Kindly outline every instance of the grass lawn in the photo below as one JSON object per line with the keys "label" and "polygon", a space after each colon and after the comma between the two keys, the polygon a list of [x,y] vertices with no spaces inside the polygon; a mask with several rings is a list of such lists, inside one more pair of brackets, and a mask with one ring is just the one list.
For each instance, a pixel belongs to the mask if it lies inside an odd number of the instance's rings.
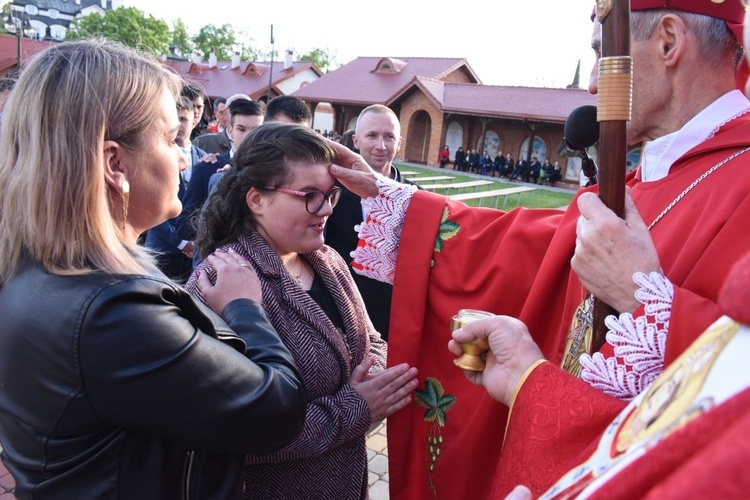
{"label": "grass lawn", "polygon": [[[424,169],[410,165],[396,165],[401,171],[419,172],[419,177],[433,176],[438,175],[455,176],[454,180],[448,182],[455,183],[480,179],[493,181],[493,184],[477,187],[477,191],[492,190],[522,186],[532,186],[527,183],[515,183],[495,181],[495,178],[483,176],[470,176],[463,173],[447,169],[437,172],[433,169]],[[520,206],[531,208],[554,208],[566,206],[570,203],[574,195],[574,192],[561,192],[544,189],[540,187],[533,192],[521,193]],[[510,210],[515,207],[518,195],[509,195],[505,210]],[[494,205],[494,199],[482,200],[483,206]],[[472,206],[479,206],[479,200],[468,200],[467,205]],[[476,188],[471,188],[466,191],[472,191]],[[457,192],[452,190],[451,195]]]}

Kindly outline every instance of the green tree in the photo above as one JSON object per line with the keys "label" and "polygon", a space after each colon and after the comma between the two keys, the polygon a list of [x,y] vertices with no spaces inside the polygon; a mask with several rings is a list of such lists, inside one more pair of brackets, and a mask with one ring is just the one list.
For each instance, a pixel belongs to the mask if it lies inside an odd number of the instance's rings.
{"label": "green tree", "polygon": [[332,52],[327,48],[314,48],[309,52],[299,57],[299,61],[309,61],[315,63],[323,72],[327,72],[332,66],[336,65],[335,53]]}
{"label": "green tree", "polygon": [[173,24],[173,28],[171,34],[171,43],[179,52],[184,58],[190,58],[194,48],[194,46],[186,26],[182,20],[179,17]]}
{"label": "green tree", "polygon": [[167,53],[170,40],[170,31],[167,23],[150,15],[146,16],[139,10],[133,7],[121,7],[114,10],[108,11],[103,15],[94,12],[72,22],[66,34],[66,40],[76,40],[97,37],[102,37],[118,41],[126,45],[157,56]]}
{"label": "green tree", "polygon": [[216,55],[219,60],[229,60],[237,45],[237,35],[230,24],[225,24],[220,27],[209,25],[203,26],[192,40],[196,49],[202,56],[204,60],[207,60],[211,52],[215,51]]}

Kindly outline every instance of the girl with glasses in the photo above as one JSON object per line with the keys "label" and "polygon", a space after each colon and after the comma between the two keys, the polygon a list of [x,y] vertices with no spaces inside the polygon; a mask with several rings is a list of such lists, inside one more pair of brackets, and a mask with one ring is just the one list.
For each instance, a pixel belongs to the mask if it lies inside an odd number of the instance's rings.
{"label": "girl with glasses", "polygon": [[[334,250],[324,245],[324,226],[341,194],[328,170],[335,155],[323,137],[304,126],[269,122],[249,134],[234,154],[234,166],[222,177],[201,213],[196,243],[202,255],[231,249],[246,259],[259,276],[264,310],[294,358],[302,374],[308,400],[306,420],[302,434],[288,446],[270,455],[248,455],[245,476],[245,498],[366,498],[368,485],[365,435],[371,426],[408,404],[416,384],[416,370],[404,364],[386,370],[386,345],[373,327],[346,264]],[[213,280],[214,269],[205,261],[186,285],[189,291],[202,299],[197,276],[205,274]]]}

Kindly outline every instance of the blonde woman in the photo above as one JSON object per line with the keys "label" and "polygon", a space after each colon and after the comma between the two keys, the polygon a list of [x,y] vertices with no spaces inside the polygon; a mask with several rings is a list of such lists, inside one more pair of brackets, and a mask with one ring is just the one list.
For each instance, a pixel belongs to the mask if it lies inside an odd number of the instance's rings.
{"label": "blonde woman", "polygon": [[303,391],[293,361],[259,308],[260,295],[249,284],[258,282],[253,272],[232,252],[209,257],[219,276],[214,285],[202,278],[201,288],[218,317],[157,271],[150,258],[136,246],[136,238],[145,230],[179,213],[178,169],[184,161],[174,142],[178,126],[175,98],[180,83],[160,65],[119,46],[102,42],[59,43],[39,54],[24,71],[3,115],[0,164],[0,315],[0,437],[3,461],[16,480],[15,495],[20,498],[234,498],[241,494],[242,453],[269,453],[295,439],[304,418]]}

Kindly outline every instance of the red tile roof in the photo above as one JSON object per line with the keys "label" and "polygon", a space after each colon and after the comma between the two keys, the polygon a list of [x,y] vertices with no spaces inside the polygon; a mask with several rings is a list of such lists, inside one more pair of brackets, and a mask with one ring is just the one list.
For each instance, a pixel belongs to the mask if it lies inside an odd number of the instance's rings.
{"label": "red tile roof", "polygon": [[[450,83],[440,80],[450,73],[463,67],[471,77],[473,73],[465,59],[417,58],[390,58],[360,57],[292,94],[306,101],[326,102],[357,105],[367,105],[377,103],[389,105],[418,88],[443,112],[502,118],[522,118],[543,121],[564,123],[572,110],[584,104],[596,104],[596,97],[581,89],[488,86],[477,83]],[[390,71],[374,71],[386,61],[396,70]]]}
{"label": "red tile roof", "polygon": [[[219,97],[227,97],[237,93],[243,93],[253,96],[266,89],[269,83],[269,72],[271,68],[271,62],[242,62],[237,68],[231,69],[231,62],[219,61],[214,68],[210,68],[206,62],[198,64],[188,61],[168,60],[164,63],[171,67],[183,78],[201,84],[205,89],[208,96],[212,98]],[[312,70],[318,77],[323,74],[313,62],[294,62],[289,69],[284,70],[284,61],[273,62],[272,87],[306,70]]]}
{"label": "red tile roof", "polygon": [[[17,60],[18,38],[14,35],[0,35],[0,72],[16,67]],[[45,42],[25,38],[22,40],[21,55],[22,61],[25,66],[35,55],[48,47],[53,42]]]}
{"label": "red tile roof", "polygon": [[[457,70],[464,70],[471,81],[480,82],[478,78],[465,59],[457,58],[416,58],[404,57],[394,58],[360,57],[293,93],[298,98],[323,102],[359,104],[369,105],[375,103],[388,104],[393,97],[412,84],[415,77],[422,77],[438,80]],[[395,69],[392,71],[375,71],[386,61]]]}
{"label": "red tile roof", "polygon": [[442,107],[442,112],[462,113],[483,116],[514,118],[523,118],[548,122],[565,122],[569,114],[576,108],[583,105],[596,105],[596,96],[590,94],[587,90],[577,89],[489,86],[451,83],[445,85],[445,92]]}

